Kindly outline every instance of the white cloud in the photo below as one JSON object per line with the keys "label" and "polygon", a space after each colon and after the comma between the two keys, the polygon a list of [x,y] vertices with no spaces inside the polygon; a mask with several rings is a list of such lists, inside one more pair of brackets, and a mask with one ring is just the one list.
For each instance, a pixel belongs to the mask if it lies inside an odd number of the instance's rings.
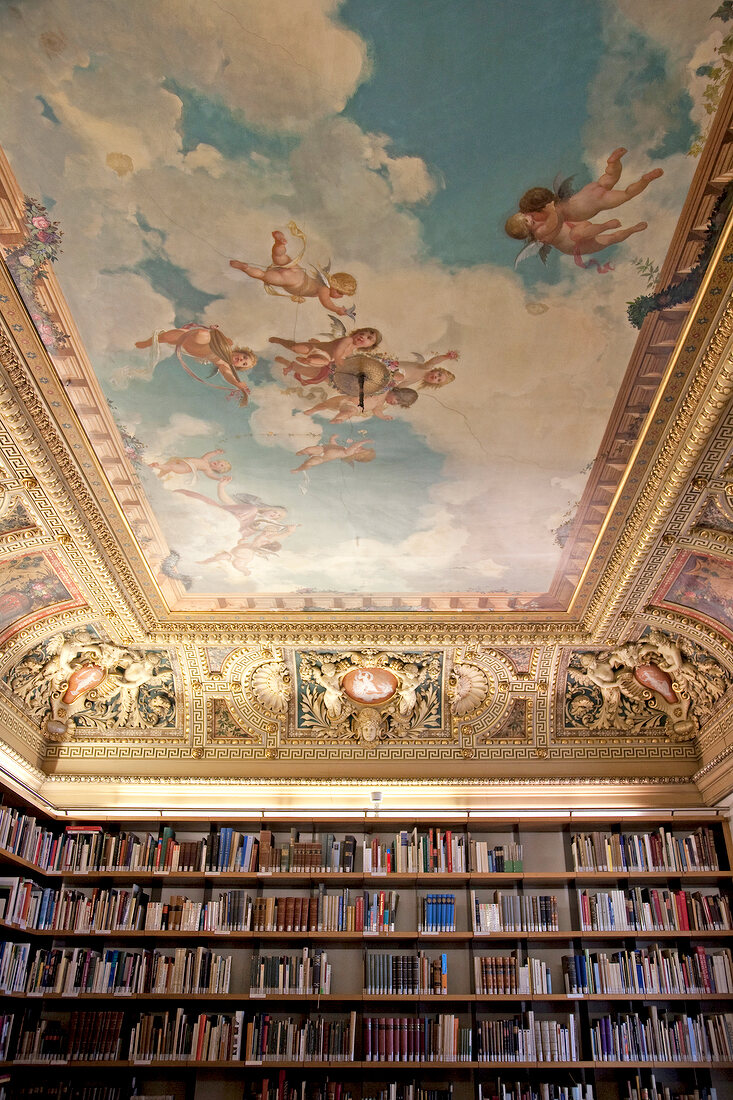
{"label": "white cloud", "polygon": [[147,352],[135,351],[135,341],[146,339],[157,328],[164,328],[173,324],[173,311],[167,299],[152,291],[147,281],[140,276],[127,272],[120,272],[112,275],[97,275],[95,282],[95,293],[76,299],[75,318],[87,346],[92,352],[113,351],[120,349],[130,349],[130,367],[120,371],[112,383],[119,389],[125,389],[133,379],[144,380],[152,377],[152,370],[146,362]]}
{"label": "white cloud", "polygon": [[196,418],[184,413],[175,413],[150,436],[148,451],[148,456],[155,459],[162,459],[179,454],[181,441],[190,438],[196,438],[200,437],[208,441],[207,451],[214,448],[215,443],[223,434],[220,426],[204,419]]}
{"label": "white cloud", "polygon": [[[310,417],[304,415],[302,410],[308,407],[309,400],[286,392],[275,384],[256,387],[252,394],[253,409],[250,416],[249,425],[253,438],[259,445],[267,447],[283,447],[294,454],[302,448],[319,442],[321,437],[321,426]],[[311,396],[310,403],[314,402]]]}

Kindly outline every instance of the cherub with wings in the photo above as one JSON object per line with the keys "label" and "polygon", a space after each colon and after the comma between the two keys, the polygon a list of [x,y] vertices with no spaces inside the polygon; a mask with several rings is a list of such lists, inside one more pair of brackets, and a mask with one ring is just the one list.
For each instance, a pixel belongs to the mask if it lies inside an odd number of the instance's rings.
{"label": "cherub with wings", "polygon": [[[269,342],[279,344],[296,354],[295,360],[288,360],[280,356],[276,357],[276,361],[284,366],[284,374],[294,372],[294,376],[301,385],[315,385],[327,379],[332,366],[340,367],[346,358],[362,350],[376,348],[382,339],[381,333],[373,327],[356,328],[348,334],[345,327],[338,317],[330,315],[331,331],[327,334],[333,338],[326,340],[314,338],[307,341],[298,341],[277,337],[271,337]],[[307,371],[295,370],[298,363],[308,368]]]}
{"label": "cherub with wings", "polygon": [[453,372],[439,366],[442,362],[458,360],[459,356],[458,351],[452,350],[445,353],[434,355],[427,360],[419,353],[413,352],[414,359],[409,361],[400,360],[397,368],[394,373],[395,382],[402,386],[415,386],[419,389],[431,389],[438,388],[449,383],[455,379]]}
{"label": "cherub with wings", "polygon": [[[175,348],[176,357],[187,374],[206,385],[219,389],[229,390],[228,398],[240,394],[239,405],[245,407],[248,403],[250,388],[240,379],[240,372],[251,370],[257,364],[257,357],[249,347],[234,345],[233,340],[223,334],[216,325],[209,326],[196,322],[190,322],[180,327],[166,331],[158,330],[149,338],[136,342],[135,346],[142,349],[151,348],[152,363],[157,363],[160,356],[160,344],[167,344]],[[210,377],[218,375],[228,383],[223,387],[202,378],[189,368],[183,355],[211,364]]]}
{"label": "cherub with wings", "polygon": [[292,236],[300,238],[303,243],[301,250],[294,259],[289,256],[286,235],[278,230],[271,231],[274,241],[271,252],[271,265],[264,267],[234,259],[230,260],[230,266],[263,283],[266,293],[286,297],[297,303],[302,303],[308,298],[317,298],[325,308],[341,316],[347,315],[354,319],[355,307],[348,309],[339,305],[337,299],[354,295],[357,285],[354,276],[344,272],[330,273],[330,263],[322,268],[311,264],[311,275],[298,263],[305,251],[305,235],[292,220],[287,227]]}
{"label": "cherub with wings", "polygon": [[317,465],[333,461],[343,461],[353,466],[354,462],[366,463],[373,460],[376,456],[375,450],[367,445],[374,441],[366,438],[358,440],[347,439],[345,444],[341,443],[338,434],[333,434],[328,441],[304,448],[295,453],[299,456],[303,455],[307,456],[299,466],[291,471],[295,473],[305,471]]}
{"label": "cherub with wings", "polygon": [[[510,237],[527,242],[515,261],[515,268],[526,256],[537,254],[545,263],[552,247],[574,257],[577,266],[588,267],[582,257],[626,240],[630,235],[644,230],[648,224],[642,221],[623,230],[618,219],[596,224],[588,220],[600,212],[616,208],[643,192],[652,181],[663,174],[662,169],[655,169],[643,175],[624,189],[615,189],[622,172],[621,159],[627,150],[621,147],[613,151],[601,176],[576,192],[572,191],[572,177],[562,181],[556,178],[554,191],[543,187],[530,188],[520,199],[518,212],[507,220],[505,230]],[[590,260],[599,270],[610,270],[606,264],[602,267]]]}

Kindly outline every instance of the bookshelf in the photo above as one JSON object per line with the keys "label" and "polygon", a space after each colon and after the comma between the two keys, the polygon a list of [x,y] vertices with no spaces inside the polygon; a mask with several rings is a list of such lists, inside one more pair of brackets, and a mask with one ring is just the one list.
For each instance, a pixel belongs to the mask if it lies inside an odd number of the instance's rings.
{"label": "bookshelf", "polygon": [[[124,1100],[134,1094],[197,1100],[501,1100],[713,1100],[733,1093],[733,964],[731,960],[731,837],[725,817],[707,811],[610,818],[464,818],[437,824],[371,816],[337,821],[205,823],[89,823],[40,821],[28,807],[0,807],[0,1100],[29,1096],[72,1097],[76,1088],[94,1089],[95,1100]],[[46,1094],[38,1091],[39,1070],[53,1070]]]}

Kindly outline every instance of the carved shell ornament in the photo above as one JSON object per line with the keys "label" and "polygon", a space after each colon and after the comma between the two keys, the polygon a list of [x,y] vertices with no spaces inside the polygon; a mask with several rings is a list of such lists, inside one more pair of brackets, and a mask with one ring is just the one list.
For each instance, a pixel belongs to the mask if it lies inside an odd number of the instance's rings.
{"label": "carved shell ornament", "polygon": [[252,690],[258,703],[267,710],[277,713],[283,713],[287,711],[291,691],[289,674],[282,664],[271,662],[259,666],[253,673],[251,677]]}
{"label": "carved shell ornament", "polygon": [[479,667],[468,664],[458,664],[453,667],[450,677],[450,682],[452,701],[451,705],[452,713],[458,717],[462,717],[477,710],[486,698],[489,688],[487,677]]}

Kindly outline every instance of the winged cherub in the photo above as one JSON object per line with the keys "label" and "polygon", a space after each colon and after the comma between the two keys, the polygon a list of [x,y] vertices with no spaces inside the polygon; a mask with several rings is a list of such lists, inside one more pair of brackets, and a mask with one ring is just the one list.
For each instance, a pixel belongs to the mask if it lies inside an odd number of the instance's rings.
{"label": "winged cherub", "polygon": [[[279,337],[271,337],[269,342],[279,344],[295,354],[295,360],[288,360],[280,356],[276,357],[276,361],[284,366],[284,374],[294,372],[294,376],[301,385],[315,385],[328,379],[331,368],[341,366],[346,358],[362,350],[375,349],[382,339],[381,333],[373,327],[356,328],[348,334],[345,327],[338,317],[329,315],[331,323],[331,330],[329,334],[332,338],[328,340],[313,338],[306,341],[297,341]],[[299,365],[309,369],[294,369]]]}
{"label": "winged cherub", "polygon": [[571,186],[572,176],[561,182],[555,180],[555,191],[542,187],[531,188],[520,199],[518,212],[507,220],[505,230],[510,237],[527,242],[515,261],[515,266],[529,255],[538,254],[545,263],[551,248],[573,256],[578,266],[587,267],[581,258],[627,239],[632,234],[643,231],[648,225],[644,221],[624,229],[616,218],[602,223],[593,223],[589,219],[604,211],[614,209],[643,192],[652,181],[663,174],[662,169],[655,169],[643,175],[624,189],[616,189],[622,170],[621,158],[628,151],[621,146],[612,152],[600,178],[573,193]]}
{"label": "winged cherub", "polygon": [[311,264],[311,275],[299,263],[305,250],[305,236],[292,221],[287,227],[293,236],[299,237],[304,243],[299,255],[293,259],[289,256],[286,235],[278,230],[272,231],[273,243],[271,254],[271,264],[265,268],[235,259],[230,260],[230,266],[263,283],[266,292],[278,296],[290,297],[293,302],[303,302],[307,298],[317,298],[325,308],[341,316],[347,315],[354,318],[355,307],[348,309],[338,304],[338,300],[346,296],[353,296],[357,288],[356,279],[346,272],[330,273],[330,262],[323,269]]}

